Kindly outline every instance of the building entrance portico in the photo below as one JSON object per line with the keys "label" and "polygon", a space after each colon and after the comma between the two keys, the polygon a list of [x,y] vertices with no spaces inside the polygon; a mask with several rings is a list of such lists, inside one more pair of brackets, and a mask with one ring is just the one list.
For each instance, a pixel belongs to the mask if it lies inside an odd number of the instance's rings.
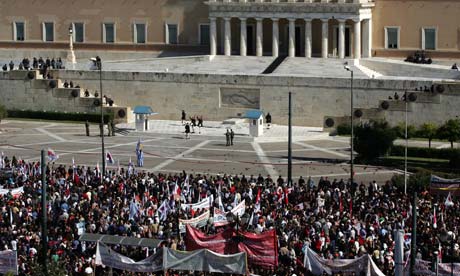
{"label": "building entrance portico", "polygon": [[[342,58],[351,57],[358,59],[362,57],[371,57],[372,27],[372,10],[374,3],[367,0],[271,0],[267,1],[257,0],[250,2],[246,0],[210,0],[205,3],[209,6],[210,26],[210,55],[216,55],[218,48],[222,49],[221,53],[228,56],[238,54],[242,56],[251,55],[261,56],[268,55],[276,57],[284,54],[290,57],[301,56],[308,58],[319,56],[323,58],[334,57]],[[216,27],[217,22],[221,22],[221,28]],[[219,35],[221,40],[214,39]],[[222,34],[217,34],[218,29]],[[218,40],[221,45],[217,46]]]}

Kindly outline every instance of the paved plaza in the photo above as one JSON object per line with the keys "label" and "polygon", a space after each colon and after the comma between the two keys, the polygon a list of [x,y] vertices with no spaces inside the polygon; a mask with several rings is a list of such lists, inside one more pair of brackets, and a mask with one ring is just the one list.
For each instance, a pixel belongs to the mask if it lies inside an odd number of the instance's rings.
{"label": "paved plaza", "polygon": [[[140,136],[144,148],[145,158],[143,170],[158,172],[182,172],[208,174],[221,174],[270,175],[274,178],[287,175],[287,141],[276,137],[288,131],[286,126],[274,126],[272,130],[267,132],[264,139],[255,140],[244,134],[243,127],[235,128],[236,133],[234,146],[226,147],[224,133],[227,126],[216,122],[208,122],[199,135],[197,129],[190,139],[185,141],[181,123],[176,121],[153,121],[152,125],[153,131],[146,133],[131,132],[128,134],[105,138],[105,147],[114,157],[116,164],[108,164],[109,168],[116,169],[118,161],[121,167],[127,167],[130,159],[135,163],[136,159],[135,148]],[[4,120],[0,125],[0,145],[2,151],[9,156],[14,155],[28,161],[38,161],[41,149],[53,148],[59,156],[57,163],[71,164],[73,157],[77,164],[94,167],[98,161],[101,167],[101,148],[97,125],[91,125],[91,136],[86,138],[84,124],[30,121]],[[313,128],[305,128],[295,127],[293,133],[293,178],[311,176],[316,179],[322,176],[326,176],[332,179],[347,179],[349,175],[349,139],[341,137],[331,137]],[[356,180],[365,182],[375,180],[382,182],[390,178],[393,174],[401,172],[385,168],[379,168],[368,166],[356,166]]]}

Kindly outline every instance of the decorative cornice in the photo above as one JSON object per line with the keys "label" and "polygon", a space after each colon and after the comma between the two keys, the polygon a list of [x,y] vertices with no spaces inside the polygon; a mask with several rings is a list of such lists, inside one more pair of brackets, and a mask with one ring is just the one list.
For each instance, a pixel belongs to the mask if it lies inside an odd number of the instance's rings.
{"label": "decorative cornice", "polygon": [[288,2],[277,3],[267,2],[219,2],[205,2],[209,7],[209,11],[220,13],[224,12],[235,13],[343,13],[358,14],[360,9],[365,8],[371,8],[375,5],[372,3],[361,4],[347,3],[340,4],[334,3],[310,3]]}

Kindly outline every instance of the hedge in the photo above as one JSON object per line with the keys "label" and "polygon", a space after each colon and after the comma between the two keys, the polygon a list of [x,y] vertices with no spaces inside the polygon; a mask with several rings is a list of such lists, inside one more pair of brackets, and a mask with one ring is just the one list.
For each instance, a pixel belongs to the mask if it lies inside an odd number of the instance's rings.
{"label": "hedge", "polygon": [[[75,121],[88,121],[94,123],[98,123],[101,121],[101,117],[99,113],[73,113],[57,112],[53,111],[49,112],[43,111],[21,110],[7,110],[7,114],[9,118],[20,118],[37,119],[52,120]],[[114,118],[114,113],[104,113],[104,122],[107,123]]]}
{"label": "hedge", "polygon": [[[460,156],[460,149],[445,148],[445,149],[428,148],[416,147],[407,147],[407,155],[411,157],[431,158],[440,159],[449,159],[449,160],[455,156]],[[393,145],[390,150],[389,155],[396,156],[405,156],[405,146]]]}

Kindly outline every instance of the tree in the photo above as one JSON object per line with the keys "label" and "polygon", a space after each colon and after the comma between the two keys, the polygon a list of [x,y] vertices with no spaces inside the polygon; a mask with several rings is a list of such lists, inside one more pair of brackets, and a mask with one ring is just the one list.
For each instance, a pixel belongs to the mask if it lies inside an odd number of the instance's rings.
{"label": "tree", "polygon": [[458,140],[460,139],[460,120],[458,119],[451,119],[447,121],[438,129],[438,137],[442,139],[447,140],[451,143],[451,148],[453,148],[453,143]]}
{"label": "tree", "polygon": [[355,127],[354,146],[355,149],[358,154],[358,158],[363,161],[371,161],[381,156],[385,155],[393,144],[393,142],[397,137],[395,130],[389,126],[389,124],[385,121],[373,121]]}
{"label": "tree", "polygon": [[429,122],[421,125],[418,131],[418,134],[420,137],[427,138],[429,142],[429,148],[431,148],[431,144],[432,140],[436,137],[438,129],[436,125],[433,123]]}

